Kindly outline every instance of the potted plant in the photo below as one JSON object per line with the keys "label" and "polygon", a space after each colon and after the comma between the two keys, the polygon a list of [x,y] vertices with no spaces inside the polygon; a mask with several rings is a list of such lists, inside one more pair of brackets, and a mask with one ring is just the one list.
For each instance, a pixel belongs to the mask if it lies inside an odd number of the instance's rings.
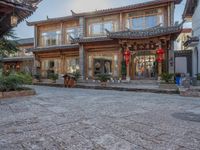
{"label": "potted plant", "polygon": [[162,81],[159,86],[160,88],[169,89],[177,89],[176,85],[174,83],[174,78],[173,80],[174,74],[167,73],[163,73],[161,76],[161,79]]}
{"label": "potted plant", "polygon": [[109,76],[111,75],[105,74],[99,74],[97,79],[101,82],[101,86],[106,86],[107,85],[107,81],[109,81],[111,77]]}
{"label": "potted plant", "polygon": [[76,83],[78,80],[81,76],[81,75],[79,71],[77,71],[73,73],[73,75],[75,79]]}
{"label": "potted plant", "polygon": [[40,82],[41,80],[41,75],[38,73],[37,72],[34,76],[33,82]]}
{"label": "potted plant", "polygon": [[200,86],[200,73],[198,74],[197,75],[197,85]]}
{"label": "potted plant", "polygon": [[50,79],[54,82],[52,83],[56,83],[56,81],[58,78],[58,74],[52,73],[51,72],[48,76],[48,79]]}

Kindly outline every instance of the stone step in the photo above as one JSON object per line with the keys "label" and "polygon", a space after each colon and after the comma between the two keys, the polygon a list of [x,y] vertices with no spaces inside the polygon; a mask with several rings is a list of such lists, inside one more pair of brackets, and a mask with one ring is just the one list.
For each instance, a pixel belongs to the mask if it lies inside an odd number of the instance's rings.
{"label": "stone step", "polygon": [[[121,81],[120,81],[120,83],[129,84],[142,85],[157,85],[158,83],[158,81],[156,80],[131,80],[129,81],[123,80]],[[77,82],[82,83],[98,83],[98,81],[94,80],[80,80]],[[119,81],[110,81],[108,82],[118,83],[119,83],[119,82]]]}

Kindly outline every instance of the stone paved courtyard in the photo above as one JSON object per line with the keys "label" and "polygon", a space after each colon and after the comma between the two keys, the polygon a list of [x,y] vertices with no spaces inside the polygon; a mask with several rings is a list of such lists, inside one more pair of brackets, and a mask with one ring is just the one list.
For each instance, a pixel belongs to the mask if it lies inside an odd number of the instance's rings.
{"label": "stone paved courtyard", "polygon": [[200,150],[200,98],[187,98],[176,95],[172,95],[145,93],[124,92],[96,90],[76,89],[69,89],[49,87],[39,87],[35,86],[38,95],[30,97],[8,99],[0,100],[0,150],[41,150],[45,149],[50,150],[61,150],[65,149],[74,150],[158,150]]}

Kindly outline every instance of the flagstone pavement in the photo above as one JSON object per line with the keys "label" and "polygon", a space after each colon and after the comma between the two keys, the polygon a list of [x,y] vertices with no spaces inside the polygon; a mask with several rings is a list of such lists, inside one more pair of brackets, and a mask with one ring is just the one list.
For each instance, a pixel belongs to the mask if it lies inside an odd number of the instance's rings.
{"label": "flagstone pavement", "polygon": [[86,150],[200,150],[200,99],[196,98],[182,97],[178,95],[126,92],[100,90],[78,89],[70,89],[51,87],[31,86],[37,90],[37,95],[29,97],[6,99],[0,100],[0,150]]}

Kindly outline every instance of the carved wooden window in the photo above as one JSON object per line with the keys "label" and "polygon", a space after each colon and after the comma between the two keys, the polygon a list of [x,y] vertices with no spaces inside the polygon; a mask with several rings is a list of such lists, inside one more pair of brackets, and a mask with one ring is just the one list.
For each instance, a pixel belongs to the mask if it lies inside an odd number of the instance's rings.
{"label": "carved wooden window", "polygon": [[67,69],[67,73],[73,73],[77,71],[79,71],[79,58],[68,58],[66,62],[67,64],[66,63]]}
{"label": "carved wooden window", "polygon": [[79,28],[77,27],[74,27],[66,29],[66,39],[67,43],[69,43],[71,39],[70,38],[70,37],[74,38],[78,38],[79,36]]}
{"label": "carved wooden window", "polygon": [[92,23],[89,25],[89,35],[92,36],[105,35],[106,33],[105,29],[106,29],[112,32],[112,31],[116,31],[117,27],[117,26],[116,22],[110,21],[105,21],[107,22]]}
{"label": "carved wooden window", "polygon": [[42,35],[42,46],[49,46],[60,45],[61,43],[61,31],[51,31],[47,32],[43,32]]}
{"label": "carved wooden window", "polygon": [[159,9],[154,9],[156,10],[151,10],[143,12],[138,12],[130,13],[129,16],[129,28],[134,30],[138,30],[142,29],[151,28],[156,26],[160,24],[162,26],[164,22],[164,17],[161,10]]}

